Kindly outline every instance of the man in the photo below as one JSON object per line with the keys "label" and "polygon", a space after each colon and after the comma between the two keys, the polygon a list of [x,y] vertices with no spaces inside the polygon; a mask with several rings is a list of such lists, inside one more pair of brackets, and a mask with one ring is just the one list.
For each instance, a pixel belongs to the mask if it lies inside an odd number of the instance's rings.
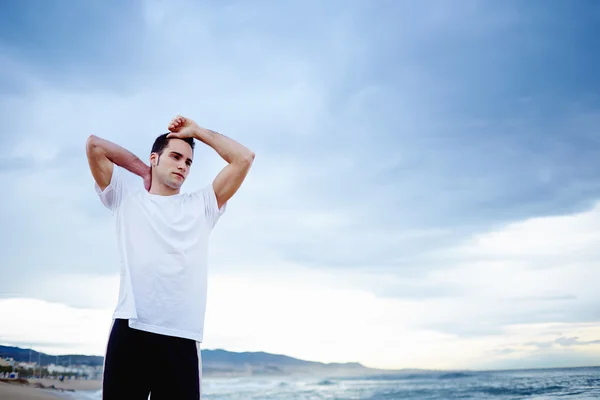
{"label": "man", "polygon": [[[227,202],[241,186],[254,160],[254,153],[228,137],[201,127],[190,119],[178,115],[168,125],[169,132],[156,138],[150,157],[150,167],[122,147],[92,135],[86,142],[87,157],[97,192],[102,202],[114,214],[120,258],[120,289],[106,352],[103,381],[103,400],[123,399],[158,399],[183,400],[200,398],[201,364],[199,345],[202,341],[206,301],[208,240],[211,231],[225,210]],[[195,139],[213,148],[228,163],[209,186],[183,194],[180,189],[192,167]]]}

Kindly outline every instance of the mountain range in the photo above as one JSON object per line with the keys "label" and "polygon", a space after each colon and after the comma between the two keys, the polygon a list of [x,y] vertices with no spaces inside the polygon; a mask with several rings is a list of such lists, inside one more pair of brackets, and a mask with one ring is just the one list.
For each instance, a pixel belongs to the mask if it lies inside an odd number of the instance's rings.
{"label": "mountain range", "polygon": [[[283,355],[260,352],[232,352],[220,349],[211,350],[207,349],[201,351],[202,356],[203,374],[215,376],[273,375],[307,374],[326,375],[342,375],[349,376],[383,374],[399,372],[368,368],[359,363],[325,363],[303,360]],[[12,358],[17,361],[24,362],[36,362],[42,365],[55,364],[64,366],[73,365],[103,366],[104,357],[78,354],[51,355],[24,348],[0,345],[0,358]]]}

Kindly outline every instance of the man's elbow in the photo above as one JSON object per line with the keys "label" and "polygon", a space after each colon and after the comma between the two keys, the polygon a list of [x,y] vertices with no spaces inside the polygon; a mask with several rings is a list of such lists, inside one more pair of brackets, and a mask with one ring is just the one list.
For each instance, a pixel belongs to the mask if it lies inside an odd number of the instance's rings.
{"label": "man's elbow", "polygon": [[251,151],[247,151],[238,158],[238,163],[242,165],[246,168],[249,168],[252,164],[254,160],[255,156],[255,153]]}
{"label": "man's elbow", "polygon": [[86,149],[90,150],[96,147],[97,147],[98,141],[98,137],[92,134],[90,135],[89,135],[86,141]]}
{"label": "man's elbow", "polygon": [[86,153],[90,156],[95,155],[102,154],[105,152],[104,151],[100,143],[101,139],[98,137],[94,135],[90,135],[86,141]]}
{"label": "man's elbow", "polygon": [[245,154],[244,159],[244,161],[250,165],[252,164],[255,158],[255,153],[251,151],[249,151]]}

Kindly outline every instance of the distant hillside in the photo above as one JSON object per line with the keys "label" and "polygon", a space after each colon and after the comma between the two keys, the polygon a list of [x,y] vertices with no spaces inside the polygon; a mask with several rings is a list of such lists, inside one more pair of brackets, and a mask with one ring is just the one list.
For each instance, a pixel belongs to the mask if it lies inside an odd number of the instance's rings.
{"label": "distant hillside", "polygon": [[[309,374],[326,374],[361,375],[385,372],[380,370],[369,369],[358,363],[322,363],[302,360],[287,356],[260,352],[231,352],[220,349],[215,350],[202,350],[203,373],[209,375],[266,375]],[[43,365],[51,364],[68,365],[80,365],[103,366],[103,356],[95,356],[71,354],[55,356],[23,348],[0,345],[0,358],[10,357],[18,361],[39,361]]]}
{"label": "distant hillside", "polygon": [[21,362],[36,362],[43,365],[53,364],[67,366],[70,364],[75,365],[87,365],[94,366],[103,365],[103,357],[99,356],[79,355],[74,354],[70,355],[50,355],[33,350],[20,348],[18,347],[4,346],[0,345],[0,358],[4,358],[9,357]]}
{"label": "distant hillside", "polygon": [[358,363],[324,363],[309,361],[298,359],[284,355],[280,355],[262,352],[232,352],[219,349],[215,350],[202,350],[203,371],[208,374],[218,375],[241,374],[245,375],[282,374],[296,374],[300,373],[313,374],[346,374],[351,375],[372,373],[381,371],[369,369]]}

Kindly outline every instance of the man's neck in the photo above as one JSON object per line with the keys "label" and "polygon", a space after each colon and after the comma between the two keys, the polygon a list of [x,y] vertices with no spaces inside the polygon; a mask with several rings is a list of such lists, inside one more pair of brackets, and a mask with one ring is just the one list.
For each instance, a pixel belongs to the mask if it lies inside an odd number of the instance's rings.
{"label": "man's neck", "polygon": [[149,193],[154,195],[169,196],[175,195],[180,193],[180,189],[175,189],[159,182],[153,179],[152,182],[151,188],[149,192]]}

